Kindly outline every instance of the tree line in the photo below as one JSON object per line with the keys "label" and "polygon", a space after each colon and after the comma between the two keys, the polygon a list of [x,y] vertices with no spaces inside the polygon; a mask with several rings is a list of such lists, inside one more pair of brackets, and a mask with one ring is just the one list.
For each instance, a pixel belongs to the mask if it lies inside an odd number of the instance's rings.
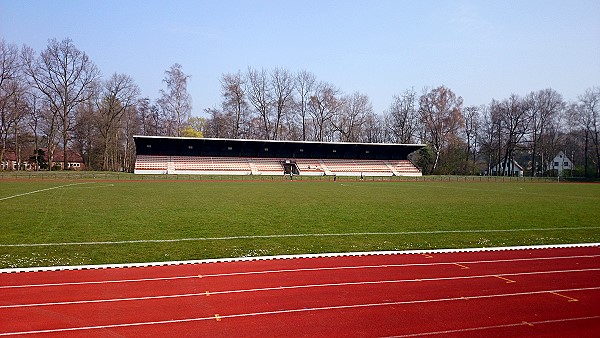
{"label": "tree line", "polygon": [[[292,72],[284,68],[264,69],[249,68],[221,75],[221,105],[204,109],[204,117],[192,117],[192,99],[186,88],[190,77],[177,62],[164,72],[163,87],[156,99],[141,97],[139,88],[129,75],[116,73],[105,78],[86,53],[78,49],[70,39],[51,39],[44,50],[38,53],[26,46],[19,47],[0,39],[0,161],[9,150],[25,163],[28,159],[41,162],[39,149],[43,149],[48,168],[53,168],[55,155],[62,154],[63,166],[67,168],[68,152],[73,151],[83,156],[87,168],[97,170],[132,171],[135,161],[134,134],[147,135],[336,142],[391,143],[420,143],[428,145],[410,158],[427,174],[482,174],[497,165],[516,160],[533,176],[554,174],[549,169],[549,162],[562,150],[577,166],[569,175],[599,177],[600,170],[600,87],[589,88],[574,101],[568,102],[554,89],[543,89],[521,96],[517,94],[479,106],[465,106],[461,97],[445,86],[425,88],[418,92],[412,87],[392,96],[390,106],[383,112],[374,111],[368,95],[359,92],[345,93],[333,83],[320,80],[310,71]],[[504,168],[500,174],[509,174]]]}

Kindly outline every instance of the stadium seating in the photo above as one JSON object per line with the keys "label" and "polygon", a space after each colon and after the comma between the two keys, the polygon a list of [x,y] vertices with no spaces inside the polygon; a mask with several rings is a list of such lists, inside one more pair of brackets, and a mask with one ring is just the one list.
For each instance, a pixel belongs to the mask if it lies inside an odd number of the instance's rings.
{"label": "stadium seating", "polygon": [[394,174],[390,167],[387,166],[384,161],[370,160],[323,160],[323,162],[331,173],[340,176],[393,176]]}
{"label": "stadium seating", "polygon": [[247,158],[248,163],[249,163],[252,170],[252,175],[283,175],[284,169],[281,163],[281,159],[263,158]]}
{"label": "stadium seating", "polygon": [[326,174],[326,170],[323,167],[322,160],[312,159],[297,159],[296,162],[301,175],[316,176],[322,176]]}
{"label": "stadium seating", "polygon": [[[178,174],[233,175],[284,175],[283,160],[274,158],[217,157],[183,156],[161,156],[137,155],[135,169],[135,174]],[[315,176],[421,176],[421,172],[409,160],[397,160],[393,161],[373,160],[329,159],[293,159],[299,169],[300,175]]]}
{"label": "stadium seating", "polygon": [[159,156],[137,155],[134,173],[139,174],[165,174],[169,173],[178,174],[211,174],[234,175],[251,175],[251,170],[250,165],[247,159],[239,158],[209,157],[187,156]]}
{"label": "stadium seating", "polygon": [[422,174],[420,170],[409,160],[399,160],[395,161],[391,161],[385,162],[392,170],[396,176],[421,176]]}
{"label": "stadium seating", "polygon": [[170,156],[155,156],[139,155],[136,157],[135,170],[136,172],[141,171],[140,173],[165,173],[167,170],[167,164],[169,160]]}

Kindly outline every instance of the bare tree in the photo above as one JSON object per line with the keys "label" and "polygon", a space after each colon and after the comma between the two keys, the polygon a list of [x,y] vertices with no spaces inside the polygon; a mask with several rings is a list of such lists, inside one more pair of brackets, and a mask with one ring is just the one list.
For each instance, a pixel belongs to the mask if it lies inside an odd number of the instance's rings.
{"label": "bare tree", "polygon": [[[225,114],[221,111],[215,108],[209,108],[205,109],[205,113],[210,116],[207,120],[203,134],[205,137],[218,138],[234,138],[233,135],[232,126],[234,126],[232,115]],[[244,127],[241,124],[240,127]]]}
{"label": "bare tree", "polygon": [[279,68],[275,68],[271,73],[271,82],[273,97],[273,103],[275,110],[274,115],[274,124],[273,128],[272,139],[278,140],[282,137],[281,132],[282,122],[286,117],[293,105],[294,79],[292,75],[286,70]]}
{"label": "bare tree", "polygon": [[58,118],[60,111],[60,100],[58,97],[52,101],[52,96],[47,95],[52,93],[51,86],[44,92],[39,87],[44,87],[41,81],[43,77],[39,75],[39,80],[36,81],[37,73],[42,71],[40,62],[36,57],[33,49],[25,46],[22,50],[22,56],[24,71],[27,76],[30,87],[39,93],[44,102],[45,108],[41,112],[40,116],[41,128],[46,149],[45,155],[48,160],[48,169],[52,171],[54,152],[58,142],[57,138],[58,130]]}
{"label": "bare tree", "polygon": [[285,140],[302,141],[302,128],[301,123],[299,120],[299,116],[293,110],[289,113],[284,115],[281,128],[281,135],[280,139]]}
{"label": "bare tree", "polygon": [[21,123],[26,114],[29,109],[24,86],[19,80],[15,80],[4,83],[5,87],[12,94],[5,99],[0,109],[0,134],[2,146],[0,150],[0,159],[6,149],[8,136],[12,134],[12,147],[16,154],[18,163],[21,163],[19,138],[22,128]]}
{"label": "bare tree", "polygon": [[367,95],[356,92],[351,95],[345,97],[340,101],[341,106],[339,110],[336,111],[332,119],[333,125],[336,131],[340,133],[340,138],[338,139],[342,142],[357,142],[361,139],[361,135],[364,130],[364,125],[369,115],[373,113],[372,105]]}
{"label": "bare tree", "polygon": [[302,135],[302,141],[306,141],[308,132],[307,117],[310,98],[316,84],[316,77],[311,73],[307,71],[301,71],[296,77],[296,83],[295,88],[298,95],[297,102],[297,111],[301,121]]}
{"label": "bare tree", "polygon": [[160,135],[159,129],[161,129],[161,119],[160,108],[156,104],[152,104],[149,98],[145,97],[147,98],[142,98],[136,103],[138,116],[141,124],[140,128],[140,132],[144,135]]}
{"label": "bare tree", "polygon": [[314,126],[312,140],[318,141],[320,142],[333,140],[332,123],[332,119],[340,107],[341,105],[341,100],[339,97],[340,91],[329,83],[321,82],[316,86],[314,91],[310,98],[309,106],[308,110]]}
{"label": "bare tree", "polygon": [[517,147],[521,142],[529,131],[529,103],[513,93],[509,98],[499,102],[493,102],[490,109],[500,118],[502,131],[504,135],[504,144],[502,148],[504,153],[501,159],[501,169],[500,173],[502,176],[507,175],[510,162],[514,159],[514,153]]}
{"label": "bare tree", "polygon": [[261,121],[261,131],[258,138],[269,139],[272,134],[272,119],[271,117],[273,104],[272,99],[271,87],[269,83],[267,72],[262,68],[260,71],[249,68],[247,75],[247,93],[249,101],[256,111]]}
{"label": "bare tree", "polygon": [[595,176],[600,177],[600,87],[594,87],[585,91],[585,93],[579,97],[579,103],[576,112],[575,119],[579,121],[580,127],[584,130],[585,140],[585,152],[584,156],[585,162],[585,172],[587,175],[588,169],[589,148],[590,140],[594,151],[593,160],[595,164]]}
{"label": "bare tree", "polygon": [[188,81],[191,76],[184,73],[180,64],[176,63],[169,68],[169,70],[165,71],[165,77],[162,81],[166,83],[167,89],[160,91],[161,97],[158,101],[159,106],[162,108],[163,112],[169,121],[168,126],[168,135],[173,136],[179,136],[187,120],[191,116],[192,108],[192,100],[187,90],[187,85]]}
{"label": "bare tree", "polygon": [[390,106],[389,111],[391,134],[393,138],[393,142],[402,143],[413,143],[416,130],[418,125],[419,117],[417,102],[417,95],[414,89],[409,89],[400,95],[394,95],[393,100]]}
{"label": "bare tree", "polygon": [[[544,144],[547,144],[546,139],[551,136],[549,132],[553,130],[565,106],[562,96],[552,89],[545,89],[539,91],[530,93],[527,98],[530,110],[530,116],[529,116],[531,136],[530,136],[532,155],[532,162],[531,175],[536,176],[538,171],[543,171],[543,165],[549,158],[549,149],[544,149]],[[538,157],[539,153],[543,154],[538,163]]]}
{"label": "bare tree", "polygon": [[[64,163],[63,168],[68,167],[68,144],[74,120],[74,111],[79,104],[89,99],[92,93],[88,89],[99,77],[99,72],[94,64],[85,53],[76,48],[70,39],[59,41],[52,39],[45,50],[41,53],[39,58],[32,59],[30,53],[24,53],[26,62],[26,70],[36,88],[45,95],[49,103],[51,112],[56,116],[61,123],[59,127],[61,131]],[[53,119],[53,123],[58,122]]]}
{"label": "bare tree", "polygon": [[103,143],[99,134],[99,129],[97,125],[97,115],[96,104],[100,90],[98,81],[92,89],[94,93],[93,98],[78,105],[75,116],[75,124],[72,139],[72,148],[81,155],[87,168],[93,170],[102,170],[102,153],[101,146]]}
{"label": "bare tree", "polygon": [[131,77],[124,74],[117,74],[115,73],[107,80],[103,82],[102,89],[99,99],[96,104],[98,113],[96,121],[98,128],[103,139],[103,155],[102,166],[103,170],[119,170],[120,161],[119,160],[119,135],[123,114],[133,107],[137,102],[139,94],[139,89]]}
{"label": "bare tree", "polygon": [[16,124],[19,119],[19,112],[15,110],[13,106],[17,103],[17,98],[24,90],[20,75],[21,71],[18,48],[14,45],[8,44],[2,39],[0,42],[0,143],[0,163],[3,160],[7,145],[7,141],[10,131]]}
{"label": "bare tree", "polygon": [[[476,156],[478,149],[478,144],[477,144],[480,125],[479,108],[480,107],[472,106],[464,108],[465,128],[464,130],[466,138],[466,153],[465,172],[474,173],[475,170],[474,165],[476,161]],[[469,164],[473,165],[469,168]]]}
{"label": "bare tree", "polygon": [[369,112],[365,117],[359,141],[365,143],[380,143],[387,142],[385,134],[386,127],[384,117],[377,114],[373,112]]}
{"label": "bare tree", "polygon": [[122,148],[123,153],[121,163],[123,170],[130,172],[134,172],[136,153],[135,144],[133,140],[133,136],[140,133],[142,122],[136,111],[137,110],[135,105],[131,105],[123,112],[121,133],[123,141]]}
{"label": "bare tree", "polygon": [[462,97],[455,95],[451,90],[444,86],[440,86],[427,92],[421,96],[419,108],[421,119],[424,129],[426,141],[431,145],[435,153],[435,157],[431,172],[435,172],[437,168],[442,151],[448,146],[455,143],[458,138],[458,133],[464,122],[462,111]]}
{"label": "bare tree", "polygon": [[499,162],[499,151],[498,146],[500,142],[496,138],[499,136],[497,132],[499,129],[499,120],[496,114],[495,115],[488,105],[482,106],[479,114],[481,122],[479,131],[476,137],[480,146],[480,154],[486,158],[487,162],[487,173],[490,174],[493,166]]}
{"label": "bare tree", "polygon": [[228,137],[236,139],[241,137],[241,125],[247,123],[249,117],[248,104],[245,90],[246,81],[240,71],[235,74],[224,74],[221,79],[221,87],[223,100],[222,107],[224,114],[230,117],[227,120],[231,121],[230,132],[224,132]]}
{"label": "bare tree", "polygon": [[36,165],[34,166],[35,170],[40,170],[40,165],[44,159],[39,157],[40,144],[39,146],[40,139],[39,134],[40,134],[41,122],[43,111],[47,106],[42,98],[38,96],[38,92],[31,88],[26,94],[27,105],[29,109],[27,113],[28,117],[26,120],[26,124],[32,134],[34,147],[33,149],[34,153],[33,155],[33,159]]}

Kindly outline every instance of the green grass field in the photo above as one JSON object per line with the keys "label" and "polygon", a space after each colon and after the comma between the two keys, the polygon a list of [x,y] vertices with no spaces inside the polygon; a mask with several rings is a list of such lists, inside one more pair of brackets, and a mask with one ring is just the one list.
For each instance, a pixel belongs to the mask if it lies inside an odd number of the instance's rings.
{"label": "green grass field", "polygon": [[305,181],[187,181],[111,180],[1,179],[0,184],[0,268],[161,261],[288,254],[390,250],[479,247],[600,242],[600,184],[547,183],[413,182]]}

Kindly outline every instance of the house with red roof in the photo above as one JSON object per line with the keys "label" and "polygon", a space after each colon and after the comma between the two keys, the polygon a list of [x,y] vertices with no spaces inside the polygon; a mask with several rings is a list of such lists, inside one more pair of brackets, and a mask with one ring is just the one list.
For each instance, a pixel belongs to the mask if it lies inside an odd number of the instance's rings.
{"label": "house with red roof", "polygon": [[15,152],[10,150],[6,150],[3,155],[0,165],[1,170],[15,170],[17,167],[17,157]]}

